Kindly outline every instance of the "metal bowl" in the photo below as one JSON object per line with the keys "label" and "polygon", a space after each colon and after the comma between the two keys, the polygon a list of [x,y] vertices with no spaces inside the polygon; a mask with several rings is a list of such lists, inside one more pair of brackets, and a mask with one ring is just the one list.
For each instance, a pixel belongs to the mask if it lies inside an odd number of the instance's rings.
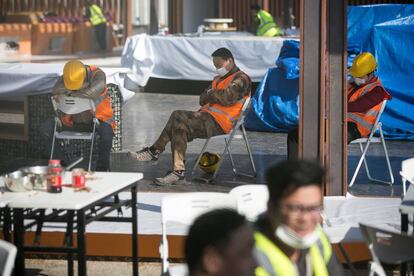
{"label": "metal bowl", "polygon": [[48,166],[31,166],[29,167],[24,167],[20,169],[21,172],[25,174],[29,178],[32,185],[34,189],[39,190],[46,190],[47,186],[47,180]]}
{"label": "metal bowl", "polygon": [[22,192],[31,191],[33,188],[30,178],[21,171],[19,170],[20,171],[15,171],[15,172],[4,175],[4,181],[6,186],[10,191],[15,192]]}

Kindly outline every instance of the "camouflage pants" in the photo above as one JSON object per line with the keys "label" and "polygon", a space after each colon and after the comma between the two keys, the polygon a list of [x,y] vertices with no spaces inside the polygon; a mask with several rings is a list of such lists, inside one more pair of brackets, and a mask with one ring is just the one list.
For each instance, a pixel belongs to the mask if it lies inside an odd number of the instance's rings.
{"label": "camouflage pants", "polygon": [[221,128],[211,115],[206,112],[198,112],[177,110],[172,112],[168,121],[163,131],[153,146],[154,147],[161,152],[163,152],[168,142],[171,142],[171,146],[173,162],[173,170],[185,170],[184,160],[187,147],[187,143],[196,138],[207,138],[218,135],[225,134]]}

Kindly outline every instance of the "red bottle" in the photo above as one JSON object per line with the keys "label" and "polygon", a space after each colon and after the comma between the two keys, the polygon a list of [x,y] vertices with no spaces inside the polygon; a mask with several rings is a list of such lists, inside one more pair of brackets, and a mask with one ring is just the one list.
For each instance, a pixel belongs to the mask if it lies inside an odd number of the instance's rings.
{"label": "red bottle", "polygon": [[62,172],[63,170],[59,160],[49,160],[48,166],[47,187],[47,192],[54,193],[58,193],[62,192]]}

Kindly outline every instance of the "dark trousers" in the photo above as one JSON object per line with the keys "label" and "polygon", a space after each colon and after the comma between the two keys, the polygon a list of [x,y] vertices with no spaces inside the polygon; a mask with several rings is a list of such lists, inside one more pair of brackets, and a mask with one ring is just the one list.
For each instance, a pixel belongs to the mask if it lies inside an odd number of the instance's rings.
{"label": "dark trousers", "polygon": [[[297,160],[298,158],[298,128],[296,128],[289,131],[287,139],[287,149],[288,159],[291,160]],[[348,122],[347,124],[348,132],[347,142],[348,144],[352,141],[361,137],[360,133],[357,128],[356,124],[352,122]]]}
{"label": "dark trousers", "polygon": [[[112,127],[108,124],[101,121],[96,130],[100,137],[99,145],[98,150],[99,156],[97,166],[97,168],[102,169],[109,169],[110,161],[110,152],[112,147],[113,131]],[[43,123],[40,128],[42,139],[46,149],[48,159],[50,156],[52,145],[54,128],[55,120],[51,119]],[[60,131],[64,130],[73,131],[92,131],[91,125],[83,124],[74,124],[73,127],[62,126]],[[54,154],[54,158],[64,160],[64,156],[62,152],[61,146],[58,140],[55,143]]]}
{"label": "dark trousers", "polygon": [[106,50],[106,23],[102,23],[104,24],[101,24],[94,26],[95,34],[96,34],[96,38],[100,47],[101,50]]}

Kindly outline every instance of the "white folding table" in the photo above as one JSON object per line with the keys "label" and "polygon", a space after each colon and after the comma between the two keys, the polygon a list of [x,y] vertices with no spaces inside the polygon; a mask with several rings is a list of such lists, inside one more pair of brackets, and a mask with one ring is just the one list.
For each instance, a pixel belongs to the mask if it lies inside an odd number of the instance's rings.
{"label": "white folding table", "polygon": [[[85,229],[87,224],[93,221],[103,221],[126,222],[132,223],[132,246],[133,276],[138,275],[138,254],[137,221],[137,182],[143,178],[143,173],[131,173],[97,172],[92,176],[96,179],[86,181],[87,186],[92,190],[88,191],[75,192],[73,188],[67,187],[63,187],[62,193],[31,192],[21,193],[8,202],[7,206],[13,213],[14,242],[18,249],[15,266],[15,271],[16,275],[24,275],[25,265],[24,252],[55,252],[68,254],[68,275],[73,275],[73,254],[76,253],[78,257],[78,275],[87,275],[86,262],[86,250]],[[77,247],[73,246],[71,235],[67,235],[70,240],[65,247],[31,246],[25,245],[24,234],[26,228],[25,221],[29,217],[23,214],[26,209],[33,210],[43,210],[50,209],[54,210],[55,215],[52,221],[65,222],[71,225],[76,213],[77,243]],[[130,206],[132,209],[132,217],[108,217],[106,215],[123,206]],[[119,201],[108,201],[107,199],[127,190],[131,191],[131,199]],[[58,216],[58,212],[65,212],[64,220],[55,220]],[[66,174],[62,183],[70,183],[70,174]]]}

